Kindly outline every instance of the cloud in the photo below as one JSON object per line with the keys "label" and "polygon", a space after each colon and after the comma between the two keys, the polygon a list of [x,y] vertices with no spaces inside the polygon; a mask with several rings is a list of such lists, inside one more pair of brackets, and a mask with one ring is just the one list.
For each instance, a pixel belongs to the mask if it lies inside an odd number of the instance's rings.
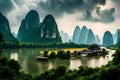
{"label": "cloud", "polygon": [[[43,15],[40,17],[47,15],[47,14],[51,14],[57,18],[59,18],[65,14],[63,13],[72,14],[77,11],[82,12],[86,11],[87,10],[91,11],[96,5],[101,4],[99,5],[104,5],[106,2],[106,0],[6,0],[8,1],[4,0],[0,0],[0,11],[3,13],[7,14],[9,12],[15,7],[12,2],[13,2],[20,8],[24,7],[22,6],[26,6],[30,9],[33,9],[38,10],[40,15]],[[22,11],[23,13],[24,8],[21,12],[19,10],[20,14],[21,14]],[[19,16],[18,17],[19,19]]]}
{"label": "cloud", "polygon": [[83,15],[83,16],[76,19],[84,21],[90,21],[97,22],[99,20],[92,16],[92,15],[90,11],[86,11]]}
{"label": "cloud", "polygon": [[120,6],[120,0],[112,0],[112,1]]}
{"label": "cloud", "polygon": [[46,12],[44,13],[52,14],[57,17],[61,16],[60,17],[64,14],[64,12],[69,13],[69,14],[74,12],[76,10],[74,9],[79,9],[81,5],[82,3],[83,5],[83,0],[48,0],[45,2],[41,2],[37,5],[44,11]]}
{"label": "cloud", "polygon": [[61,17],[64,13],[71,14],[77,11],[82,12],[86,11],[87,10],[91,11],[92,10],[97,6],[95,5],[99,5],[97,4],[101,5],[105,5],[106,1],[107,0],[45,0],[47,1],[40,2],[38,3],[38,7],[42,9],[44,12],[45,13],[52,14],[56,17]]}
{"label": "cloud", "polygon": [[79,17],[78,20],[87,21],[97,22],[108,23],[114,22],[115,20],[114,16],[115,8],[105,9],[106,10],[102,10],[99,8],[101,7],[97,8],[96,13],[95,13],[97,16],[92,15],[92,12],[88,11],[87,10],[85,14],[83,14],[83,17]]}
{"label": "cloud", "polygon": [[103,2],[103,5],[99,5],[99,4],[95,7],[97,8],[94,8],[91,12],[90,10],[85,12],[85,14],[81,15],[84,17],[79,17],[78,20],[89,21],[96,22],[109,23],[114,22],[116,18],[116,14],[114,14],[119,12],[116,12],[117,7],[116,6],[115,4],[113,7],[113,3],[112,0],[106,0],[104,4]]}
{"label": "cloud", "polygon": [[115,8],[112,8],[108,9],[101,11],[99,8],[96,12],[97,14],[100,18],[100,20],[98,20],[105,23],[109,23],[115,21],[114,15],[113,15],[115,11]]}
{"label": "cloud", "polygon": [[90,11],[96,8],[97,5],[105,5],[106,4],[106,0],[84,0],[83,8],[81,9],[89,10]]}
{"label": "cloud", "polygon": [[113,5],[115,8],[116,9],[115,16],[119,21],[120,17],[120,0],[111,0],[113,4]]}
{"label": "cloud", "polygon": [[13,4],[14,8],[15,9],[13,9],[8,13],[6,17],[9,19],[10,26],[13,27],[19,27],[22,20],[23,19],[24,19],[26,14],[32,9],[36,9],[35,1],[36,2],[35,0],[34,1],[32,0],[11,0]]}
{"label": "cloud", "polygon": [[22,6],[25,2],[25,0],[14,0],[17,5]]}
{"label": "cloud", "polygon": [[0,0],[0,12],[1,12],[6,15],[6,14],[14,8],[13,4],[11,0]]}

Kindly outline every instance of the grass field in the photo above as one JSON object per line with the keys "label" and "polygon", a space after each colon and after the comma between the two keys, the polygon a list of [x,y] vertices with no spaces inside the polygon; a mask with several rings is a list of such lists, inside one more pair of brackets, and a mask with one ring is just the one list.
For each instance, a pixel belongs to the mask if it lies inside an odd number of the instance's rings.
{"label": "grass field", "polygon": [[57,51],[62,50],[66,52],[66,51],[70,51],[70,53],[73,53],[75,51],[81,51],[86,49],[88,48],[68,48],[62,49],[58,48],[60,49],[50,49],[40,50],[40,54],[43,54],[45,52],[43,51],[48,51],[48,56],[51,52],[55,52],[57,55]]}

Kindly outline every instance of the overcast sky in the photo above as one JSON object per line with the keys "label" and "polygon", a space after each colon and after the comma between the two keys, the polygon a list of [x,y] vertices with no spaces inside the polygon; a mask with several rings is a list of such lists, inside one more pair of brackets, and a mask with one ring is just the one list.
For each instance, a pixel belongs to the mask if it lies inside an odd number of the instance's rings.
{"label": "overcast sky", "polygon": [[22,19],[24,19],[27,13],[31,10],[33,10],[33,9],[38,11],[40,18],[40,22],[42,22],[44,18],[47,14],[52,14],[55,18],[58,25],[59,30],[63,30],[63,31],[68,33],[71,37],[72,36],[74,29],[77,25],[80,26],[81,29],[83,25],[88,26],[86,27],[91,28],[95,34],[98,34],[99,36],[103,36],[104,32],[107,31],[107,30],[112,32],[113,34],[119,27],[120,29],[120,0],[0,0],[0,12],[1,12],[8,18],[12,32],[18,33],[17,32],[20,26]]}

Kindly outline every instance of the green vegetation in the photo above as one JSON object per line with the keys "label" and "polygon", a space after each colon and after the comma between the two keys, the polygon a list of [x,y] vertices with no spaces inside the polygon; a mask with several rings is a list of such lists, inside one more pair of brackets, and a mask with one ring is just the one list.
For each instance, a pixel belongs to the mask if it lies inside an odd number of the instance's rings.
{"label": "green vegetation", "polygon": [[70,59],[71,54],[70,56],[70,51],[59,50],[59,51],[56,52],[58,53],[52,52],[48,55],[48,51],[44,51],[43,54],[44,57],[47,57],[51,59],[55,58],[66,59]]}
{"label": "green vegetation", "polygon": [[43,53],[44,57],[48,57],[48,51],[44,51],[44,55]]}
{"label": "green vegetation", "polygon": [[[22,43],[18,42],[14,43],[10,43],[6,41],[2,41],[2,43],[0,45],[0,49],[9,49],[22,48],[85,48],[90,46],[88,45],[80,45],[72,43],[62,43],[58,41],[59,42],[53,42],[52,43],[53,39],[49,39],[47,37],[45,41],[49,41],[45,43],[46,42],[42,43],[43,42],[39,43],[32,43],[34,42],[30,43]],[[0,39],[1,42],[1,39],[4,40],[4,38],[1,32]],[[59,38],[61,37],[59,36],[58,36]],[[31,35],[30,36],[31,38]],[[44,39],[43,40],[44,42]]]}
{"label": "green vegetation", "polygon": [[56,58],[56,53],[55,52],[51,52],[49,56],[49,58],[54,59],[52,58]]}
{"label": "green vegetation", "polygon": [[61,59],[70,59],[70,51],[64,52],[66,51],[58,51],[57,53],[57,57]]}
{"label": "green vegetation", "polygon": [[108,48],[114,50],[120,49],[120,42],[119,42],[115,45],[113,45],[106,48]]}
{"label": "green vegetation", "polygon": [[106,49],[103,48],[102,50],[102,54],[105,55],[107,55],[108,54],[108,50],[107,52]]}
{"label": "green vegetation", "polygon": [[3,36],[0,32],[0,42],[4,41],[3,40]]}
{"label": "green vegetation", "polygon": [[21,67],[20,66],[17,61],[13,60],[9,60],[5,57],[2,57],[0,53],[0,80],[29,80],[33,79],[33,76],[29,74],[23,73],[25,72],[20,72]]}
{"label": "green vegetation", "polygon": [[18,43],[20,44],[16,44],[10,43],[12,44],[8,43],[10,44],[6,43],[2,43],[1,45],[0,43],[0,49],[8,49],[12,48],[10,49],[14,48],[12,49],[17,48],[86,48],[90,46],[88,45],[80,45],[72,43],[57,43],[43,44],[37,44],[33,43],[25,44]]}

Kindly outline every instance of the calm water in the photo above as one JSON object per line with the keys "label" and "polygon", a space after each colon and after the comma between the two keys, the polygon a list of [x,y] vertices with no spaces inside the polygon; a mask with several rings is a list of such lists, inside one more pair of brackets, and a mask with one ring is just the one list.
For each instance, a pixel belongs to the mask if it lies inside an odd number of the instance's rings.
{"label": "calm water", "polygon": [[32,73],[33,74],[39,74],[44,72],[52,68],[56,68],[58,65],[62,65],[63,64],[67,66],[68,66],[69,69],[78,69],[78,67],[82,65],[83,66],[95,67],[99,67],[108,63],[108,61],[112,60],[113,56],[112,58],[112,54],[116,51],[112,50],[109,50],[109,55],[105,57],[88,57],[76,58],[72,58],[69,60],[62,60],[56,59],[48,60],[48,62],[40,62],[36,60],[36,56],[40,54],[39,53],[41,49],[5,49],[4,48],[3,53],[2,55],[8,57],[9,59],[13,59],[17,60],[20,64],[22,68],[23,71]]}

